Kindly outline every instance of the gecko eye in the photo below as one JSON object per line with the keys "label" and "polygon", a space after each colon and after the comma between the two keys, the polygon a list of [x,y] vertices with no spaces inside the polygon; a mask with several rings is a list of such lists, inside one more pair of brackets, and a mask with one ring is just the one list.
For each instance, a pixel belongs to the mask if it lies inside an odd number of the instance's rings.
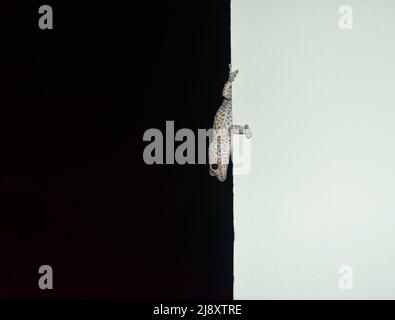
{"label": "gecko eye", "polygon": [[211,169],[215,171],[216,170],[218,169],[218,165],[216,164],[212,164],[211,167]]}

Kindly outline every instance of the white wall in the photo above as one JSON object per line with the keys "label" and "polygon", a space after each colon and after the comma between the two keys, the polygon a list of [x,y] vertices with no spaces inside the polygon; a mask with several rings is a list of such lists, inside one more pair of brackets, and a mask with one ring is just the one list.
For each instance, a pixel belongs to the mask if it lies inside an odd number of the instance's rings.
{"label": "white wall", "polygon": [[[234,196],[235,218],[235,268],[234,299],[277,299],[310,298],[323,299],[395,298],[395,16],[395,0],[371,0],[232,0],[232,64],[240,73],[233,87],[234,119],[239,124],[248,123],[252,129],[252,169],[249,175],[235,177]],[[354,25],[352,30],[339,30],[339,7],[344,4],[352,5]],[[340,290],[338,268],[343,265],[350,265],[353,271],[353,289]]]}

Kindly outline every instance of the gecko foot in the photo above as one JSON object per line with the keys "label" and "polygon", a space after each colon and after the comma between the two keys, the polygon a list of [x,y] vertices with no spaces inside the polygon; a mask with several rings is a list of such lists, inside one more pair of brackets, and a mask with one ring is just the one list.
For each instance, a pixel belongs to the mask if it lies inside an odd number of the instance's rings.
{"label": "gecko foot", "polygon": [[251,130],[248,125],[245,125],[244,128],[244,133],[249,140],[252,136]]}

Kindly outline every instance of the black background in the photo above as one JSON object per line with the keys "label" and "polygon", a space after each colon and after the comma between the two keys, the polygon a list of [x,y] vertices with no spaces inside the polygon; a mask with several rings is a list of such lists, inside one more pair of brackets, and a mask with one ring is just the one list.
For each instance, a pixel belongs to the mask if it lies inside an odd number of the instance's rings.
{"label": "black background", "polygon": [[[22,1],[2,4],[1,35],[2,40],[0,128],[1,132],[0,220],[0,298],[21,298],[196,299],[232,299],[233,275],[233,249],[232,176],[223,184],[208,175],[208,165],[146,165],[143,160],[143,150],[148,143],[143,141],[143,133],[150,128],[165,130],[165,120],[174,120],[176,129],[189,128],[197,133],[198,128],[210,129],[216,111],[222,100],[221,91],[227,77],[230,60],[230,0],[168,1],[69,1]],[[54,273],[54,290],[41,291],[38,287],[38,267],[45,264],[52,265]],[[54,30],[40,30],[38,8],[45,4],[51,5],[54,12]]]}

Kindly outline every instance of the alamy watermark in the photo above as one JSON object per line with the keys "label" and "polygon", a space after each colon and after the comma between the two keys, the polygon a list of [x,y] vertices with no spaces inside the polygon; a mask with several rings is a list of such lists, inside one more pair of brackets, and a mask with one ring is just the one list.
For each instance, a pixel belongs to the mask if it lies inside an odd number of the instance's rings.
{"label": "alamy watermark", "polygon": [[47,5],[41,5],[38,11],[39,14],[43,14],[42,15],[39,19],[38,23],[39,27],[41,30],[45,30],[47,29],[52,30],[53,28],[53,10],[51,6]]}
{"label": "alamy watermark", "polygon": [[43,265],[39,267],[39,274],[41,274],[43,275],[39,278],[38,285],[41,290],[52,290],[53,288],[53,270],[51,266],[47,265]]}
{"label": "alamy watermark", "polygon": [[[230,135],[229,131],[225,129],[216,130],[214,129],[200,129],[196,132],[187,128],[183,128],[176,131],[174,121],[167,121],[164,132],[156,128],[151,128],[145,131],[143,137],[143,141],[150,142],[145,148],[143,152],[143,157],[144,161],[147,165],[176,164],[180,165],[191,164],[202,164],[213,163],[214,160],[210,159],[208,152],[209,148],[216,148],[219,154],[224,152],[223,145],[227,143],[227,139],[231,139],[231,152],[228,158],[222,156],[220,159],[223,164],[228,164],[231,158],[234,170],[233,175],[246,175],[250,173],[251,167],[251,139],[247,139],[241,135]],[[177,146],[175,142],[179,142]]]}
{"label": "alamy watermark", "polygon": [[343,5],[341,6],[340,6],[338,11],[340,15],[341,15],[339,19],[338,24],[340,30],[352,30],[353,28],[353,10],[351,6],[349,5]]}
{"label": "alamy watermark", "polygon": [[338,268],[338,273],[340,276],[338,282],[338,286],[340,290],[352,290],[353,288],[353,270],[351,266],[347,265],[343,265]]}

